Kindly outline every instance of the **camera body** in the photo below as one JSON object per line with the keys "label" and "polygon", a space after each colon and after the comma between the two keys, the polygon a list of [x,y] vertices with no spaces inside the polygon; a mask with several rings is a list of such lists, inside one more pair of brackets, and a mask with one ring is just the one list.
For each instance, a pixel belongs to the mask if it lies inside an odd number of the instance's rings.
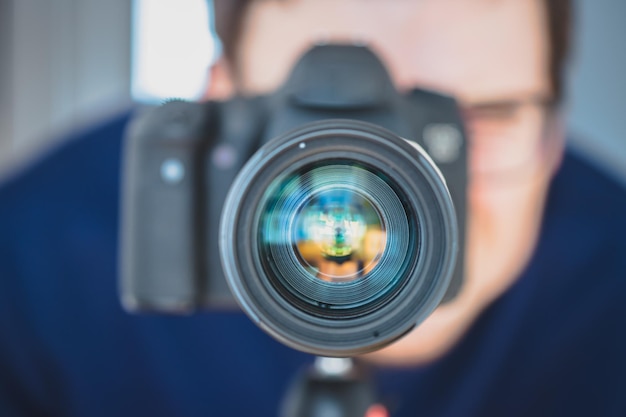
{"label": "camera body", "polygon": [[[183,313],[202,308],[236,308],[231,289],[241,292],[225,273],[237,269],[228,263],[229,250],[233,256],[241,252],[239,245],[229,245],[229,230],[224,224],[239,200],[244,200],[251,193],[242,189],[246,179],[241,177],[231,190],[231,186],[250,158],[257,155],[248,165],[253,165],[290,140],[304,150],[305,142],[294,138],[294,130],[299,135],[342,126],[344,121],[357,130],[381,138],[395,136],[405,139],[398,146],[400,154],[413,154],[433,166],[435,181],[440,181],[451,201],[454,238],[450,253],[445,295],[437,297],[436,304],[454,298],[463,282],[467,175],[467,145],[460,113],[453,98],[419,88],[402,94],[397,92],[381,61],[367,47],[343,45],[316,46],[302,57],[283,86],[272,94],[255,97],[238,97],[222,102],[193,103],[172,101],[141,114],[132,121],[127,132],[124,151],[121,233],[121,271],[120,294],[123,305],[130,310]],[[339,351],[320,348],[307,348],[287,341],[292,346],[315,353],[341,356],[381,347],[379,342],[362,349],[347,348]],[[230,213],[221,213],[230,190]],[[328,155],[344,155],[348,148],[342,147]],[[389,338],[396,338],[411,329],[406,327]],[[239,216],[254,215],[253,210],[244,211]]]}

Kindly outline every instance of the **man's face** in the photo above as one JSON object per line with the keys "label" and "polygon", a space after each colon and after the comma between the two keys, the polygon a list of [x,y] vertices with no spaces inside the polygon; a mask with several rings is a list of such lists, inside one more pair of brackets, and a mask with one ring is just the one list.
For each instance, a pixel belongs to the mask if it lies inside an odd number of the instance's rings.
{"label": "man's face", "polygon": [[278,1],[255,1],[244,21],[244,29],[238,51],[238,83],[242,91],[252,93],[270,92],[280,85],[299,56],[315,42],[365,42],[384,60],[397,87],[402,90],[417,86],[435,89],[455,95],[463,106],[470,135],[470,174],[466,285],[456,300],[440,308],[415,331],[390,347],[372,355],[371,360],[400,364],[417,363],[436,358],[453,345],[488,303],[510,287],[527,262],[536,241],[546,189],[560,153],[558,138],[546,138],[546,112],[539,102],[550,97],[548,36],[543,0],[296,0]]}

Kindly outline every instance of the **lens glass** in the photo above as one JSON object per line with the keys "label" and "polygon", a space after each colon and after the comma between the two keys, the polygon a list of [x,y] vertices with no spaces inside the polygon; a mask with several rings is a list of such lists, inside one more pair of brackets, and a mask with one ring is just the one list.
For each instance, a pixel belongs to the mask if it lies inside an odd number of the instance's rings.
{"label": "lens glass", "polygon": [[311,165],[289,174],[276,177],[262,198],[258,235],[259,260],[267,277],[275,289],[291,303],[315,314],[327,314],[368,309],[390,297],[401,285],[412,262],[417,256],[417,227],[414,216],[407,213],[402,194],[385,175],[362,164],[357,164],[352,161],[327,161],[322,164]]}
{"label": "lens glass", "polygon": [[328,282],[349,282],[363,277],[376,266],[384,250],[386,242],[385,226],[381,217],[372,202],[372,198],[351,187],[343,186],[331,186],[317,191],[303,204],[294,217],[293,240],[296,244],[301,264],[311,275]]}

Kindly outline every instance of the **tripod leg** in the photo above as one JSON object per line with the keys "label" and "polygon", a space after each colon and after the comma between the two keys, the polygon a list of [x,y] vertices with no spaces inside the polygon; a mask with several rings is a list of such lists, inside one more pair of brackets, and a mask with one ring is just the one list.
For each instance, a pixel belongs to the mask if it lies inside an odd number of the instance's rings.
{"label": "tripod leg", "polygon": [[317,358],[314,365],[299,374],[289,389],[283,403],[281,417],[387,417],[388,413],[382,405],[376,403],[376,395],[368,374],[364,367],[355,365],[351,359],[329,358]]}

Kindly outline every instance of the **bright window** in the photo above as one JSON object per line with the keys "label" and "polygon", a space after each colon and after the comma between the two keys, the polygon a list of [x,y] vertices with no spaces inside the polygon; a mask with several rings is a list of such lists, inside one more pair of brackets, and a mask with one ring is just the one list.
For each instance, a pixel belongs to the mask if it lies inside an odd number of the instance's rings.
{"label": "bright window", "polygon": [[208,82],[208,68],[216,56],[216,43],[210,27],[210,13],[207,0],[133,0],[132,59],[132,75],[131,79],[132,95],[136,101],[148,103],[157,103],[169,98],[179,98],[193,100],[200,98]]}

